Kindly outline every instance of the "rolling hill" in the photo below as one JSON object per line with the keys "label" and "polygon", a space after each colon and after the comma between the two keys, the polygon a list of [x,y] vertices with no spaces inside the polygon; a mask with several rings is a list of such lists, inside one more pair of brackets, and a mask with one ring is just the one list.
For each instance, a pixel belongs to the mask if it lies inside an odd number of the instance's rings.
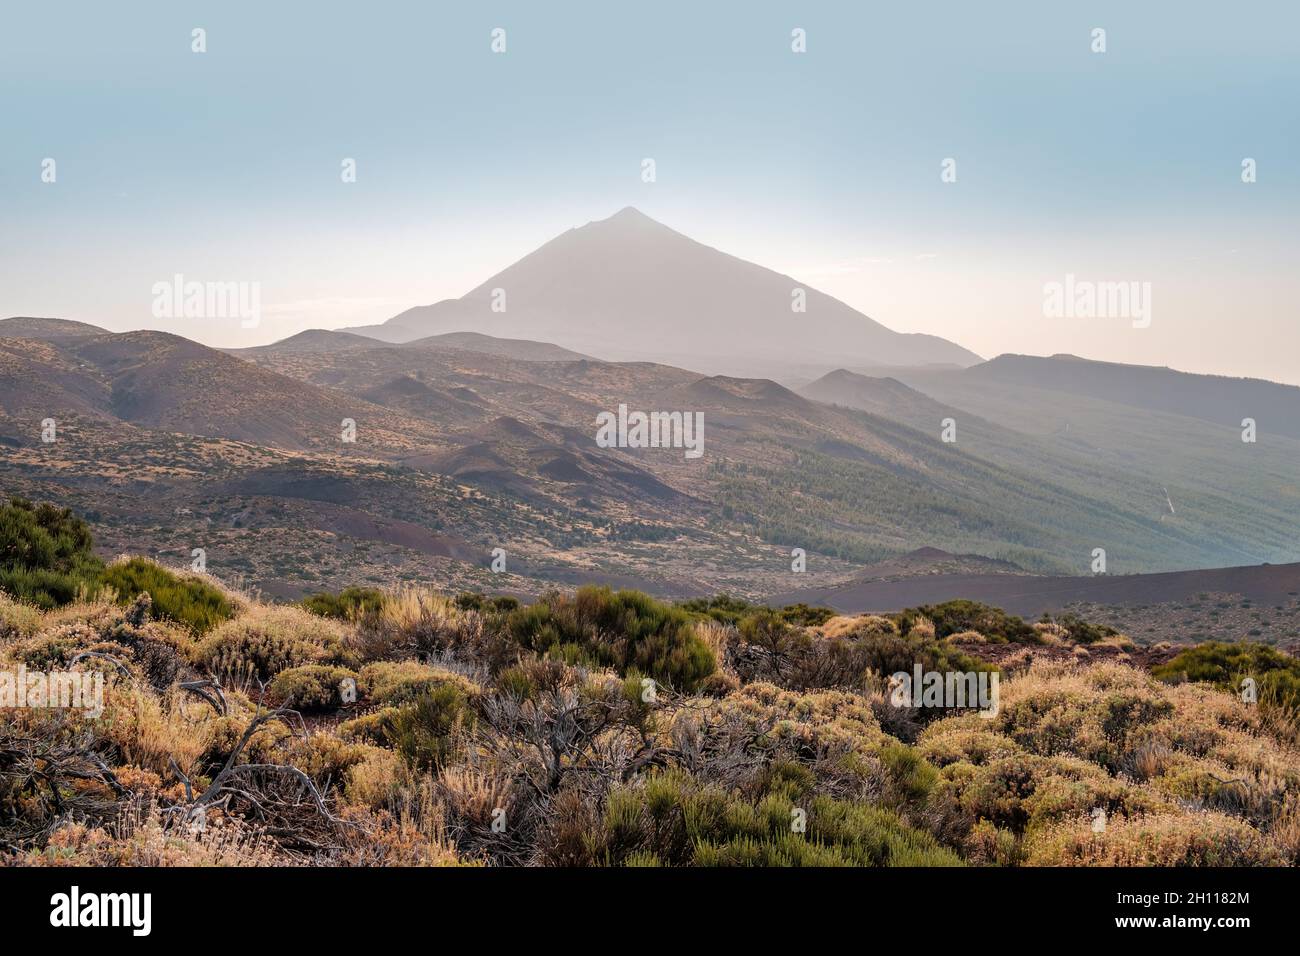
{"label": "rolling hill", "polygon": [[[1153,425],[1131,407],[1058,392],[1017,418],[997,403],[1030,390],[950,370],[923,373],[946,386],[926,395],[906,368],[896,380],[838,371],[798,392],[768,379],[698,373],[664,364],[574,358],[545,344],[451,335],[395,344],[318,330],[269,347],[229,354],[163,332],[100,334],[58,342],[0,338],[0,426],[7,488],[75,504],[99,514],[109,544],[145,535],[170,548],[220,533],[242,570],[279,595],[321,578],[340,585],[368,579],[391,585],[428,571],[429,561],[465,585],[539,590],[549,582],[606,579],[669,595],[723,590],[754,597],[791,589],[790,549],[809,552],[808,588],[841,585],[864,566],[929,544],[1056,575],[1086,571],[1093,547],[1106,547],[1113,573],[1294,560],[1298,505],[1289,449],[1260,445],[1260,461],[1280,471],[1274,484],[1224,459],[1191,475],[1162,476],[1160,457],[1190,456],[1222,426],[1159,412]],[[596,414],[619,407],[699,412],[705,420],[705,457],[687,460],[680,450],[599,448],[594,440]],[[1032,417],[1085,406],[1130,419],[1114,442],[1145,443],[1146,449],[1102,454],[1050,432],[1034,431]],[[39,444],[39,421],[48,415],[77,424],[56,447]],[[497,546],[512,553],[511,579],[493,580],[479,560]],[[949,390],[981,395],[991,414],[982,418]],[[939,420],[952,415],[960,423],[957,443],[940,441]],[[358,443],[339,443],[339,422],[358,420]]]}
{"label": "rolling hill", "polygon": [[1203,420],[1231,428],[1240,428],[1243,417],[1255,418],[1261,430],[1300,440],[1300,387],[1253,379],[1187,373],[1164,367],[1141,366],[1088,360],[1069,355],[1042,357],[1006,354],[971,368],[965,377],[973,381],[1054,391],[1112,402],[1140,409],[1160,411]]}
{"label": "rolling hill", "polygon": [[56,343],[22,339],[0,339],[0,410],[8,417],[31,419],[27,439],[37,441],[40,419],[82,416],[104,421],[119,421],[148,429],[240,441],[284,449],[339,448],[342,419],[364,420],[369,413],[374,426],[365,437],[383,444],[405,444],[399,435],[410,422],[392,422],[392,413],[348,395],[300,382],[176,335],[152,330],[73,337]]}
{"label": "rolling hill", "polygon": [[10,317],[0,321],[0,338],[21,338],[52,342],[63,342],[83,337],[111,334],[106,330],[88,323],[56,318],[26,317]]}

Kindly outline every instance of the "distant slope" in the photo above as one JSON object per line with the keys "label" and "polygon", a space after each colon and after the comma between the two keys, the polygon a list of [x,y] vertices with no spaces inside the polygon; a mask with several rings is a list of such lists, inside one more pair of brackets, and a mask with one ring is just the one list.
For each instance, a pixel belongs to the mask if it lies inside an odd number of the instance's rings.
{"label": "distant slope", "polygon": [[22,338],[53,342],[60,342],[82,337],[107,334],[107,330],[87,323],[56,318],[40,317],[10,317],[0,321],[0,337]]}
{"label": "distant slope", "polygon": [[799,389],[799,394],[817,401],[863,410],[874,414],[906,421],[916,427],[923,427],[922,420],[936,430],[950,409],[932,398],[892,377],[873,377],[838,369]]}
{"label": "distant slope", "polygon": [[[1112,573],[1296,560],[1300,509],[1293,440],[1281,438],[1246,447],[1225,427],[1073,395],[967,379],[964,372],[931,373],[974,394],[975,404],[929,395],[895,381],[836,373],[811,390],[862,405],[866,410],[814,401],[770,380],[698,373],[648,362],[534,361],[433,344],[260,351],[242,359],[159,331],[81,338],[63,344],[0,338],[0,441],[24,468],[55,469],[61,480],[86,475],[86,459],[131,478],[152,463],[189,462],[189,436],[230,439],[280,450],[309,452],[297,463],[240,447],[231,459],[257,458],[264,480],[222,486],[227,495],[331,502],[398,522],[428,513],[432,529],[482,543],[508,536],[552,567],[711,580],[734,593],[767,594],[790,586],[789,549],[807,550],[810,581],[843,581],[858,567],[930,544],[1055,574],[1086,572],[1093,548],[1104,547]],[[625,404],[632,409],[696,411],[704,416],[704,455],[690,460],[680,448],[601,448],[594,442],[596,414]],[[44,450],[38,440],[41,419],[98,415],[105,454],[74,440]],[[357,419],[358,443],[339,442],[341,419]],[[957,443],[940,441],[940,418],[957,418]],[[1081,416],[1068,437],[1057,434],[1056,415]],[[965,410],[999,396],[987,418]],[[298,526],[334,533],[296,511]],[[474,536],[458,512],[475,508]],[[189,482],[209,466],[184,464]],[[441,501],[435,517],[423,501]],[[182,467],[165,464],[169,481]],[[147,497],[129,507],[149,510]]]}
{"label": "distant slope", "polygon": [[271,352],[302,353],[310,353],[372,347],[383,344],[377,340],[366,336],[335,330],[309,329],[267,345],[241,349],[224,350],[236,355],[249,354],[263,354]]}
{"label": "distant slope", "polygon": [[[590,357],[549,343],[529,340],[498,338],[474,332],[451,332],[412,340],[401,344],[411,348],[443,348],[477,352],[524,361],[572,361]],[[304,331],[268,345],[224,350],[231,354],[252,359],[271,354],[312,354],[378,348],[399,344],[383,339],[341,330],[312,329]]]}
{"label": "distant slope", "polygon": [[[706,368],[712,360],[769,362],[775,357],[789,363],[971,364],[980,360],[975,354],[936,336],[896,333],[807,284],[698,243],[629,207],[610,217],[561,234],[460,298],[408,310],[383,324],[348,330],[399,343],[439,333],[468,330],[496,336],[538,339],[609,359],[652,360]],[[806,290],[806,313],[792,314],[792,291],[797,288]]]}
{"label": "distant slope", "polygon": [[550,343],[519,339],[499,338],[474,332],[451,332],[417,339],[408,344],[414,346],[454,348],[510,358],[522,361],[568,361],[586,359],[591,357]]}
{"label": "distant slope", "polygon": [[[1256,444],[1241,441],[1240,415],[1223,413],[1223,423],[1158,407],[1146,407],[1110,399],[1102,389],[1067,379],[1065,365],[1077,376],[1083,369],[1097,369],[1104,374],[1144,377],[1148,369],[1069,360],[1061,363],[1061,382],[1052,374],[1041,375],[1036,386],[999,381],[996,366],[1010,367],[1021,364],[996,361],[963,371],[896,370],[898,378],[951,407],[960,409],[959,426],[973,416],[1031,437],[1042,451],[1110,473],[1121,472],[1146,484],[1164,512],[1163,524],[1179,525],[1197,518],[1239,532],[1241,540],[1279,540],[1300,530],[1300,441],[1276,430],[1277,416],[1260,417]],[[1295,554],[1262,549],[1224,556],[1223,564],[1294,560]],[[1175,372],[1183,386],[1205,384],[1212,389],[1233,381]],[[966,444],[976,454],[1002,454],[1008,446]],[[1054,359],[1036,359],[1026,364],[1051,369]],[[1284,399],[1298,389],[1276,385]],[[1007,452],[1017,461],[1018,450]]]}
{"label": "distant slope", "polygon": [[[976,369],[957,371],[898,369],[897,374],[916,388],[899,385],[896,381],[839,370],[803,388],[805,394],[848,407],[861,408],[937,436],[944,418],[956,422],[956,445],[970,455],[1107,502],[1157,522],[1150,537],[1191,535],[1218,564],[1294,560],[1299,553],[1293,541],[1300,524],[1300,443],[1271,434],[1254,445],[1241,443],[1239,431],[1196,419],[1109,402],[1077,394],[995,382],[975,374]],[[1204,558],[1184,564],[1207,565]]]}
{"label": "distant slope", "polygon": [[0,340],[0,412],[17,417],[63,417],[71,414],[123,421],[146,428],[231,439],[284,448],[338,447],[342,418],[379,420],[375,431],[388,431],[393,413],[348,395],[297,381],[179,336],[152,330],[72,339],[61,345],[21,340]]}
{"label": "distant slope", "polygon": [[14,339],[0,338],[0,413],[28,421],[27,427],[18,433],[26,432],[30,441],[35,441],[39,431],[39,423],[46,418],[62,419],[71,416],[83,416],[94,419],[111,420],[117,417],[111,412],[111,388],[101,375],[55,343],[28,338]]}
{"label": "distant slope", "polygon": [[1157,410],[1200,419],[1233,428],[1240,428],[1242,418],[1254,418],[1260,430],[1300,439],[1300,388],[1261,380],[1186,373],[1163,367],[1139,366],[1089,360],[1060,354],[1048,358],[1006,354],[966,370],[965,379],[1041,389],[1089,397],[1148,410]]}
{"label": "distant slope", "polygon": [[893,579],[862,578],[838,587],[796,590],[772,596],[768,602],[777,605],[800,602],[828,606],[844,613],[883,612],[959,599],[976,600],[1030,618],[1079,602],[1107,605],[1151,604],[1188,601],[1206,593],[1236,594],[1263,604],[1283,604],[1300,590],[1300,564],[1248,566],[1132,575],[1064,576],[1039,576],[1012,574],[936,574]]}

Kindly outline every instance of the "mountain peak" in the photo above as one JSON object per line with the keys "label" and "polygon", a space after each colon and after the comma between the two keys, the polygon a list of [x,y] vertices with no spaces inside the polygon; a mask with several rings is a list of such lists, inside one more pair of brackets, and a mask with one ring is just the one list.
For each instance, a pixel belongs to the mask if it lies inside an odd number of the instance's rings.
{"label": "mountain peak", "polygon": [[642,212],[634,206],[628,205],[619,210],[605,221],[638,221],[657,222]]}
{"label": "mountain peak", "polygon": [[792,319],[794,290],[801,287],[795,279],[703,244],[629,205],[604,218],[563,232],[454,301],[407,310],[383,326],[348,330],[391,341],[407,341],[445,332],[469,330],[500,338],[542,341],[607,360],[653,361],[762,375],[774,363],[833,367],[845,364],[876,365],[973,364],[979,357],[940,338],[895,333],[837,299],[808,287],[805,314]]}
{"label": "mountain peak", "polygon": [[644,213],[634,206],[628,205],[606,218],[589,222],[587,227],[602,227],[607,228],[614,227],[627,232],[636,232],[656,230],[671,234],[673,230]]}

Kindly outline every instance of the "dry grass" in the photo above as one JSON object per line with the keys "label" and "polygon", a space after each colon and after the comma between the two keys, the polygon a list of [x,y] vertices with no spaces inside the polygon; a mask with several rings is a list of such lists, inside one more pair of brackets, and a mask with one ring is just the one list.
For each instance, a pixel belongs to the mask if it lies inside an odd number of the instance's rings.
{"label": "dry grass", "polygon": [[196,827],[179,829],[165,825],[156,805],[126,807],[119,821],[107,828],[89,827],[82,823],[70,822],[55,830],[44,849],[28,851],[10,862],[14,865],[49,867],[191,867],[224,866],[256,867],[276,865],[278,861],[272,843],[255,828],[249,827],[234,819],[217,816],[200,830]]}
{"label": "dry grass", "polygon": [[1025,862],[1037,866],[1158,866],[1165,867],[1282,865],[1285,861],[1281,853],[1256,829],[1242,821],[1221,813],[1144,815],[1109,821],[1101,834],[1093,832],[1090,820],[1084,819],[1062,824],[1040,835],[1031,845]]}

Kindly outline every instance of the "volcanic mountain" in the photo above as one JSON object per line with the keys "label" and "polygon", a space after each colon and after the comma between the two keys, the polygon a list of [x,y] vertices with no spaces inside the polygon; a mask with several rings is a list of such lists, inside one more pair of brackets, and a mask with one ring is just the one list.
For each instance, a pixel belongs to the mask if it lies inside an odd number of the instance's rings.
{"label": "volcanic mountain", "polygon": [[[933,335],[896,333],[832,297],[790,277],[708,247],[628,207],[610,217],[565,232],[462,296],[405,311],[383,324],[346,330],[391,342],[404,342],[446,332],[469,331],[496,336],[541,340],[611,360],[654,360],[701,370],[742,374],[745,364],[768,366],[772,360],[832,368],[844,365],[970,365],[980,360],[974,353]],[[792,312],[792,292],[805,290],[806,312]]]}

